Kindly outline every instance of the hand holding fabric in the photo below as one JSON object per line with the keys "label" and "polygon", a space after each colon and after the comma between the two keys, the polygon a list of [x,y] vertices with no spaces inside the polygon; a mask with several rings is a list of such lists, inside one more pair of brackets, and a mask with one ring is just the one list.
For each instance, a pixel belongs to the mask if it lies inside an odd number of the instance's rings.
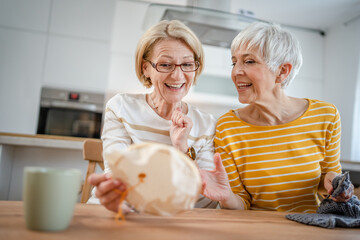
{"label": "hand holding fabric", "polygon": [[337,173],[333,172],[329,172],[325,175],[324,182],[324,186],[327,191],[329,195],[332,195],[331,198],[332,199],[336,202],[346,202],[350,200],[353,195],[354,191],[354,186],[352,183],[339,194],[334,195],[333,181],[338,175]]}
{"label": "hand holding fabric", "polygon": [[[89,176],[88,180],[90,184],[96,187],[95,195],[99,200],[101,204],[107,209],[114,212],[118,212],[120,200],[122,195],[120,194],[126,190],[126,185],[117,179],[113,179],[110,173],[100,174],[94,173]],[[122,206],[123,213],[127,213],[131,211],[131,208],[124,202]]]}

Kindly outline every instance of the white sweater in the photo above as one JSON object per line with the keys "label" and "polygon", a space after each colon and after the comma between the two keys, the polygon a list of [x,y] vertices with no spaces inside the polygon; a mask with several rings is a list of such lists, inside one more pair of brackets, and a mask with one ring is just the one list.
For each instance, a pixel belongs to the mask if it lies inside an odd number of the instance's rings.
{"label": "white sweater", "polygon": [[[113,149],[124,149],[133,144],[145,142],[155,142],[170,145],[172,144],[169,133],[171,124],[171,120],[167,120],[162,118],[150,107],[146,101],[146,94],[118,94],[109,100],[106,106],[104,123],[102,135],[103,149],[104,153]],[[214,146],[213,142],[215,131],[216,119],[210,114],[204,113],[197,108],[188,104],[188,111],[187,115],[193,120],[193,126],[191,130],[187,141],[188,145],[193,147],[196,152],[196,160],[198,165],[201,169],[212,170],[214,167],[213,159],[214,151]],[[110,172],[106,158],[104,158],[105,172]],[[205,207],[210,203],[206,201],[208,203],[197,204],[196,207]],[[88,203],[92,203],[95,199],[91,198]]]}

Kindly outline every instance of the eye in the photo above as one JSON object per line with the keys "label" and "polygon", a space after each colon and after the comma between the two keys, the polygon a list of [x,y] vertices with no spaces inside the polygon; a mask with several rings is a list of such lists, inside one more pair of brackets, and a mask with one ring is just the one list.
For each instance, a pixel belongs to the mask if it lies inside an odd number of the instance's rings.
{"label": "eye", "polygon": [[158,66],[164,68],[171,68],[173,64],[169,63],[158,63]]}
{"label": "eye", "polygon": [[231,65],[233,68],[236,64],[236,62],[233,62]]}
{"label": "eye", "polygon": [[188,62],[190,63],[186,63],[180,64],[184,67],[188,67],[186,68],[191,67],[192,67],[196,64],[192,62]]}
{"label": "eye", "polygon": [[251,60],[245,60],[244,63],[247,64],[254,64],[255,62],[256,61],[249,59]]}

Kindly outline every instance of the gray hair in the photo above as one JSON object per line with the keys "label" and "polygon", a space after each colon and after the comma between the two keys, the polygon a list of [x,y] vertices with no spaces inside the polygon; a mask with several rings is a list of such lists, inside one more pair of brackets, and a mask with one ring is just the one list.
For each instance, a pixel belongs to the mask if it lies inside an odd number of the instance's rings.
{"label": "gray hair", "polygon": [[238,47],[246,47],[246,49],[250,49],[257,48],[270,70],[275,72],[278,67],[285,63],[292,63],[292,69],[289,75],[282,83],[282,88],[286,88],[299,72],[302,64],[302,57],[300,44],[296,37],[288,31],[281,28],[280,25],[260,22],[254,22],[249,25],[234,38],[231,45],[232,56]]}

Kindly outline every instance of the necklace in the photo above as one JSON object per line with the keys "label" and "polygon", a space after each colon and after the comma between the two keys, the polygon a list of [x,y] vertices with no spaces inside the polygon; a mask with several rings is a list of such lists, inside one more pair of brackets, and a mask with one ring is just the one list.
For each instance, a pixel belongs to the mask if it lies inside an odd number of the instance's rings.
{"label": "necklace", "polygon": [[151,104],[152,106],[151,107],[157,112],[158,112],[158,108],[157,106],[156,108],[153,100],[151,94],[149,94],[149,99],[151,100]]}
{"label": "necklace", "polygon": [[[150,104],[152,109],[153,108],[155,111],[155,112],[159,114],[158,111],[158,107],[156,107],[151,95],[152,94],[149,94],[149,98],[151,102]],[[181,111],[183,111],[183,104],[181,100],[180,105]]]}

